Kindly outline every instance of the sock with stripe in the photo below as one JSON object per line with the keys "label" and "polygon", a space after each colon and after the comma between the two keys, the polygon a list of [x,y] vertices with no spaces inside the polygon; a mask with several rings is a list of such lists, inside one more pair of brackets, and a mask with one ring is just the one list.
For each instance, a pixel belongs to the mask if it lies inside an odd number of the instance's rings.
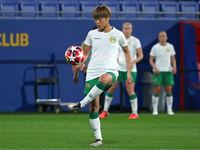
{"label": "sock with stripe", "polygon": [[94,113],[89,112],[89,118],[91,126],[93,130],[94,135],[96,139],[101,139],[99,140],[103,141],[100,127],[101,127],[100,121],[98,116],[98,112]]}
{"label": "sock with stripe", "polygon": [[113,98],[113,94],[112,94],[108,92],[107,93],[105,97],[104,107],[104,111],[108,112],[110,105],[111,102]]}
{"label": "sock with stripe", "polygon": [[170,112],[172,111],[173,98],[172,94],[166,94],[166,101],[167,107],[167,111]]}
{"label": "sock with stripe", "polygon": [[138,101],[137,96],[135,93],[134,95],[130,95],[129,97],[131,105],[132,111],[132,113],[138,115]]}
{"label": "sock with stripe", "polygon": [[157,112],[158,110],[158,105],[159,99],[159,95],[154,94],[152,97],[152,101],[153,111]]}
{"label": "sock with stripe", "polygon": [[80,101],[81,108],[82,108],[86,105],[93,100],[103,92],[106,86],[107,85],[99,81],[97,83],[90,91],[82,101]]}

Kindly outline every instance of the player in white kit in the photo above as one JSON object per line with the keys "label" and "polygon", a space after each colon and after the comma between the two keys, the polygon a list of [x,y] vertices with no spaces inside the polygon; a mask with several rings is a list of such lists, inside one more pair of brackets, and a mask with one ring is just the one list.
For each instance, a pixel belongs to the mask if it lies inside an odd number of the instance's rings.
{"label": "player in white kit", "polygon": [[99,106],[99,95],[105,90],[109,89],[115,82],[118,76],[118,67],[117,60],[119,49],[121,46],[125,54],[127,65],[128,72],[127,77],[127,84],[132,84],[131,69],[131,59],[130,52],[127,45],[127,42],[123,33],[110,25],[109,21],[111,16],[111,12],[109,8],[105,5],[99,5],[94,9],[92,14],[96,25],[97,25],[98,29],[89,31],[85,41],[85,50],[84,48],[85,58],[83,63],[78,66],[76,71],[75,71],[73,80],[76,85],[79,81],[78,74],[81,68],[87,59],[89,54],[90,50],[92,51],[90,62],[88,66],[86,77],[86,84],[84,94],[87,96],[79,103],[75,105],[74,104],[68,105],[68,110],[77,110],[82,108],[89,103],[90,112],[89,113],[90,124],[91,124],[96,140],[94,143],[90,144],[92,146],[103,146],[103,141],[100,126],[100,121],[98,116]]}
{"label": "player in white kit", "polygon": [[[168,115],[174,115],[173,111],[172,110],[173,99],[172,90],[172,86],[174,85],[174,81],[173,74],[175,74],[177,71],[176,66],[175,51],[173,45],[167,42],[167,36],[166,32],[163,31],[159,33],[159,38],[158,36],[159,42],[160,43],[155,44],[152,48],[150,53],[150,57],[149,62],[153,69],[153,77],[154,93],[152,97],[153,115],[158,115],[158,111],[157,109],[158,105],[159,95],[161,88],[162,83],[165,87],[166,97],[167,111]],[[154,61],[155,58],[155,63]]]}
{"label": "player in white kit", "polygon": [[[137,38],[131,35],[132,31],[132,24],[130,23],[124,23],[122,27],[122,31],[124,34],[128,43],[128,47],[130,51],[131,55],[131,66],[132,83],[130,84],[126,84],[126,89],[129,96],[130,101],[132,110],[132,114],[127,118],[129,119],[135,119],[139,118],[138,113],[138,103],[137,96],[134,90],[137,73],[136,63],[138,63],[143,58],[143,54],[140,42]],[[119,53],[118,60],[118,69],[119,75],[117,80],[113,86],[109,89],[106,95],[104,105],[104,109],[100,115],[99,114],[99,118],[103,119],[104,118],[108,115],[108,110],[110,106],[110,104],[113,98],[113,95],[119,83],[122,82],[127,79],[127,73],[126,60],[123,52],[121,48]],[[138,58],[137,56],[138,54]]]}

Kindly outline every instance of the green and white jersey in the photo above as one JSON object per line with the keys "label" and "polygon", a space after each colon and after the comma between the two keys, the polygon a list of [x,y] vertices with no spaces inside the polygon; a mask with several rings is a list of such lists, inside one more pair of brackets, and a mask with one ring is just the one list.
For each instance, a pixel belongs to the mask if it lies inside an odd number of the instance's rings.
{"label": "green and white jersey", "polygon": [[151,50],[150,55],[155,57],[155,64],[157,68],[160,72],[167,72],[172,71],[171,60],[171,56],[174,55],[175,55],[175,51],[173,45],[169,43],[168,43],[164,46],[163,46],[158,43],[154,45]]}
{"label": "green and white jersey", "polygon": [[87,71],[86,80],[87,81],[94,79],[101,76],[103,74],[110,71],[113,72],[118,72],[118,67],[117,60],[120,46],[123,47],[127,46],[127,42],[123,33],[115,28],[113,26],[113,28],[110,32],[106,33],[102,32],[98,29],[89,31],[85,41],[85,45],[92,46],[91,52],[92,51],[91,59],[90,60]]}
{"label": "green and white jersey", "polygon": [[[139,40],[140,39],[135,38],[137,37],[131,36],[128,40],[127,38],[128,45],[129,51],[130,49],[131,58],[131,62],[135,60],[137,57],[137,49],[140,48],[141,48],[141,44]],[[120,48],[118,59],[118,69],[119,71],[123,71],[123,72],[127,71],[127,67],[126,62],[125,55],[121,47]],[[132,72],[137,72],[136,64],[134,64],[131,69]]]}

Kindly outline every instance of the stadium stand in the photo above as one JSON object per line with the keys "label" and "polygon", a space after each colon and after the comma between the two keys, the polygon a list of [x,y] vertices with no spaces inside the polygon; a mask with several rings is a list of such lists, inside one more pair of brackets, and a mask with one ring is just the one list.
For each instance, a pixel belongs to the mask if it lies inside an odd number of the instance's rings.
{"label": "stadium stand", "polygon": [[[200,4],[200,0],[141,0],[0,0],[0,17],[9,18],[22,18],[20,17],[29,18],[44,18],[55,19],[59,18],[68,19],[75,19],[79,18],[88,19],[92,19],[92,12],[95,7],[100,4],[104,4],[109,6],[112,12],[112,19],[183,19],[190,19],[197,20],[199,16],[198,14],[168,14],[174,12],[199,13]],[[21,13],[18,12],[14,13],[10,13],[14,11],[21,11]],[[139,12],[135,14],[133,13],[125,13],[128,12]],[[155,12],[157,13],[162,12],[162,14],[152,14]],[[139,14],[143,12],[148,12],[144,14]],[[44,13],[49,11],[53,13]],[[31,13],[23,13],[29,11]],[[82,13],[76,13],[74,12],[84,12]],[[39,10],[42,13],[38,13]],[[121,12],[118,14],[115,12]],[[164,11],[167,14],[163,14]],[[32,12],[36,11],[36,13]]]}
{"label": "stadium stand", "polygon": [[[160,7],[162,12],[167,12],[165,13],[170,12],[179,12],[180,10],[179,11],[179,6],[178,2],[174,1],[160,1]],[[171,19],[178,19],[179,15],[175,14],[165,14],[160,16],[162,16],[162,18]]]}
{"label": "stadium stand", "polygon": [[120,0],[99,0],[99,3],[109,2],[116,3],[117,2],[118,4]]}
{"label": "stadium stand", "polygon": [[[154,12],[158,12],[159,10],[159,6],[157,1],[142,1],[141,4],[141,11],[144,12],[152,12],[150,13]],[[151,19],[156,19],[158,15],[156,14],[144,14],[143,13],[142,18],[148,19],[146,18]]]}
{"label": "stadium stand", "polygon": [[120,15],[118,14],[113,13],[115,12],[119,12],[120,10],[120,3],[119,5],[118,1],[113,1],[115,2],[111,1],[101,1],[100,4],[102,5],[106,5],[111,9],[112,13],[112,18],[117,19],[118,19]]}
{"label": "stadium stand", "polygon": [[[24,1],[20,1],[19,3],[21,12],[29,12],[27,11],[31,12],[34,12],[39,11],[39,7],[38,2],[33,0],[34,1],[28,0]],[[27,18],[34,18],[39,17],[39,13],[21,13],[21,16]]]}
{"label": "stadium stand", "polygon": [[[199,7],[197,2],[193,1],[179,1],[180,7],[181,12],[199,12]],[[195,14],[183,14],[181,17],[181,19],[197,19],[198,16]]]}
{"label": "stadium stand", "polygon": [[[81,7],[81,11],[83,12],[92,12],[93,10],[99,3],[98,3],[94,1],[83,1],[80,3]],[[90,14],[88,13],[84,13],[83,15],[82,13],[82,18],[93,18],[91,13]]]}
{"label": "stadium stand", "polygon": [[[122,3],[121,1],[121,6],[122,12],[139,12],[140,11],[140,7],[138,2],[136,1],[123,1]],[[134,19],[138,18],[139,15],[137,14],[122,14],[122,18],[125,19],[130,19],[134,18]]]}
{"label": "stadium stand", "polygon": [[148,2],[159,2],[159,0],[138,0],[141,2],[145,1]]}
{"label": "stadium stand", "polygon": [[[80,8],[78,3],[74,1],[61,1],[60,3],[61,11],[64,12],[75,12],[80,11]],[[77,13],[63,13],[61,16],[64,18],[79,18],[79,14]]]}
{"label": "stadium stand", "polygon": [[[1,0],[0,3],[0,9],[1,11],[10,12],[15,11],[19,11],[19,9],[17,1],[7,0],[6,2],[5,0],[3,1]],[[3,13],[2,12],[1,17],[5,18],[3,17],[8,18],[14,18],[18,17],[19,14],[17,13]]]}
{"label": "stadium stand", "polygon": [[42,13],[43,11],[42,16],[45,18],[57,18],[59,17],[59,13],[44,13],[47,12],[55,12],[59,11],[59,3],[58,1],[54,1],[46,0],[44,1],[39,1],[41,8]]}

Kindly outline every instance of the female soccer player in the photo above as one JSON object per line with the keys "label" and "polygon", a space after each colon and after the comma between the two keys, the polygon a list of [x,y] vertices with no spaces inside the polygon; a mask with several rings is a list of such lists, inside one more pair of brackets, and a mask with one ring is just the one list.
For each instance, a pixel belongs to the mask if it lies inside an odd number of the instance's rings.
{"label": "female soccer player", "polygon": [[[174,46],[171,44],[167,42],[167,35],[165,31],[163,31],[159,33],[158,37],[159,43],[155,44],[152,48],[150,52],[150,56],[149,61],[153,69],[153,77],[154,93],[152,97],[153,115],[158,115],[158,109],[157,111],[159,96],[161,88],[161,85],[164,84],[165,88],[166,95],[167,111],[168,115],[174,115],[174,113],[172,110],[173,97],[172,92],[172,88],[174,84],[174,81],[173,74],[176,74],[177,70],[176,67],[176,63]],[[155,63],[154,61],[155,59]]]}
{"label": "female soccer player", "polygon": [[99,95],[105,90],[109,89],[115,82],[118,76],[118,65],[117,63],[118,51],[119,46],[122,48],[125,54],[127,66],[127,84],[132,84],[131,69],[131,57],[130,52],[127,45],[127,42],[123,33],[110,25],[109,21],[111,16],[110,8],[105,5],[99,5],[94,9],[92,14],[96,25],[99,29],[89,31],[85,41],[85,50],[84,48],[85,58],[83,63],[78,66],[76,71],[75,71],[73,80],[76,85],[79,81],[78,74],[81,68],[87,59],[91,49],[92,53],[90,62],[88,66],[86,78],[86,84],[84,92],[86,96],[79,104],[75,105],[68,105],[68,110],[77,110],[82,108],[89,103],[90,112],[89,113],[90,124],[91,124],[96,140],[94,143],[90,144],[92,146],[103,146],[103,141],[101,133],[100,125],[100,121],[98,116],[99,106]]}

